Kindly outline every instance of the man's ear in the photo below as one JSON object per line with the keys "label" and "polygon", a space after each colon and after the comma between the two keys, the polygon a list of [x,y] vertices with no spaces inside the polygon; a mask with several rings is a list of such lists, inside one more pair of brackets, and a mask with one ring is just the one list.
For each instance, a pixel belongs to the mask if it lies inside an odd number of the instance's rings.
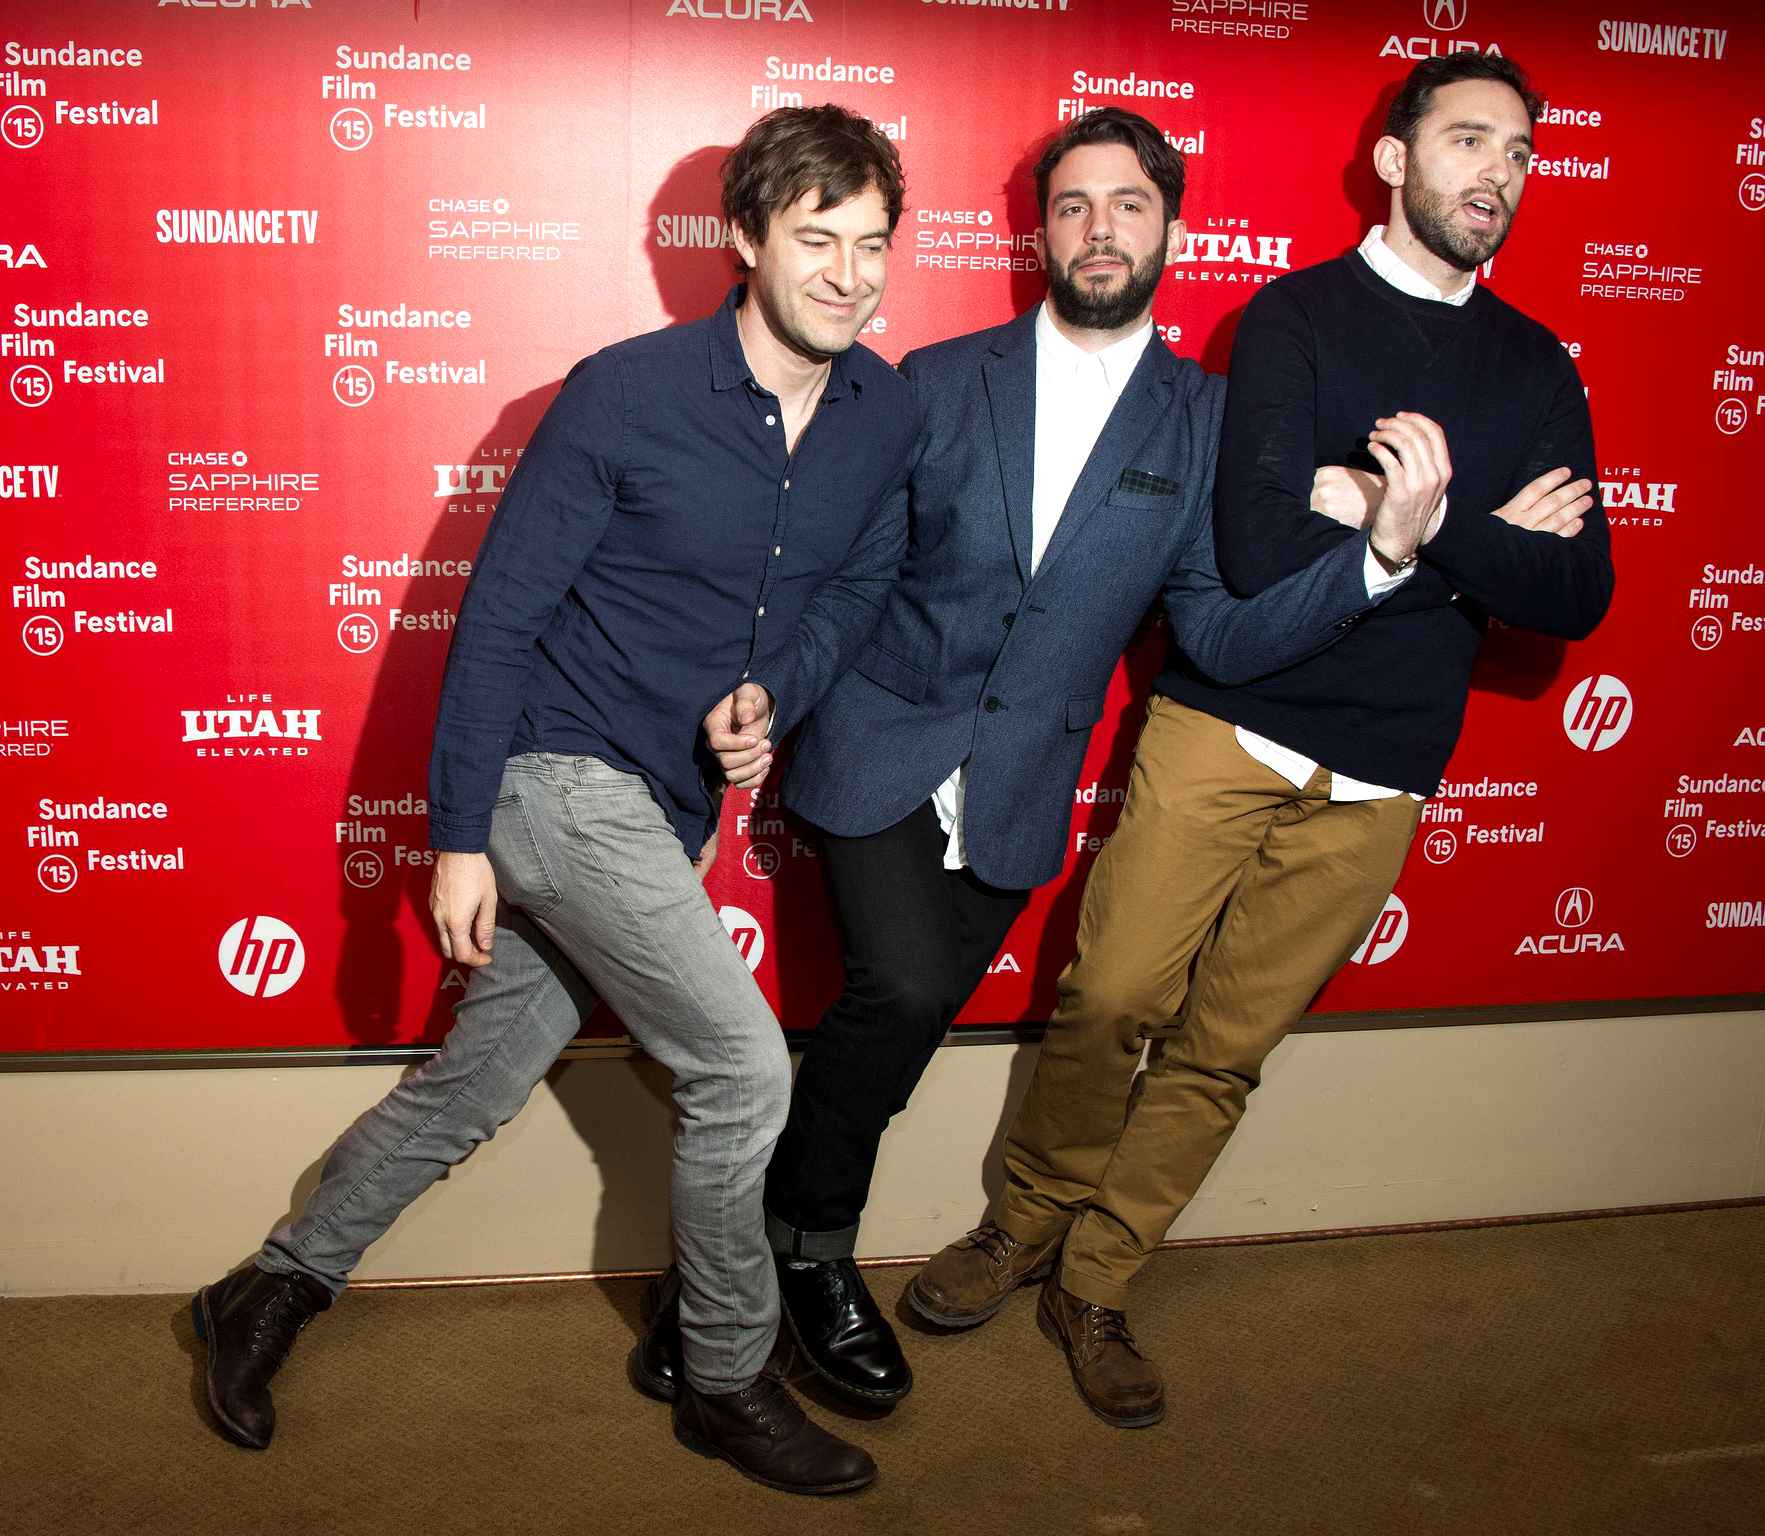
{"label": "man's ear", "polygon": [[1033,235],[1034,249],[1036,254],[1045,269],[1049,266],[1049,260],[1044,228],[1038,225]]}
{"label": "man's ear", "polygon": [[730,227],[732,242],[738,254],[749,269],[757,268],[757,244],[739,222],[732,222]]}
{"label": "man's ear", "polygon": [[1407,166],[1407,147],[1403,141],[1391,135],[1383,135],[1376,141],[1373,151],[1373,162],[1376,173],[1383,182],[1393,188],[1403,187]]}
{"label": "man's ear", "polygon": [[1169,221],[1167,228],[1166,266],[1178,261],[1186,249],[1187,231],[1185,222],[1179,218]]}

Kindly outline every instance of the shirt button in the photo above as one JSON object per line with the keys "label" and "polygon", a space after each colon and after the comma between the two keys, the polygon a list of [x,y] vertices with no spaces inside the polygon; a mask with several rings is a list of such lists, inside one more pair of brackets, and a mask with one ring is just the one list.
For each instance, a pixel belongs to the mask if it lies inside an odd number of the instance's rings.
{"label": "shirt button", "polygon": [[774,558],[782,555],[782,546],[774,546],[773,552]]}
{"label": "shirt button", "polygon": [[1002,707],[1001,702],[996,696],[988,696],[984,702],[984,709],[989,713],[993,713],[998,711]]}
{"label": "shirt button", "polygon": [[766,610],[763,604],[756,609],[757,616],[763,616]]}
{"label": "shirt button", "polygon": [[776,416],[772,414],[768,414],[765,418],[765,425],[772,426],[776,424]]}
{"label": "shirt button", "polygon": [[787,478],[783,482],[783,489],[788,491],[791,487],[791,480]]}

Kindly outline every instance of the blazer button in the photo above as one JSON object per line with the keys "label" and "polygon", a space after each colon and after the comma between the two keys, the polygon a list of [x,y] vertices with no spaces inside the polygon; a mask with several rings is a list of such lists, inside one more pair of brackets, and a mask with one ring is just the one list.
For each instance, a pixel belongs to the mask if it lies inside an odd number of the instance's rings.
{"label": "blazer button", "polygon": [[998,711],[1002,707],[1001,702],[996,696],[988,696],[984,702],[984,709],[989,713],[993,713]]}
{"label": "blazer button", "polygon": [[1006,628],[1010,628],[1014,621],[1014,614],[1008,612],[1002,615],[1002,623]]}

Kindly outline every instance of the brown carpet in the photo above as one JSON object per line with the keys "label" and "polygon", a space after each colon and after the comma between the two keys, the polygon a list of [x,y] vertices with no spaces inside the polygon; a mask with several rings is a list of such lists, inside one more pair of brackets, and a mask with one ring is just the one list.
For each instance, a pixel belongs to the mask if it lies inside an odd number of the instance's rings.
{"label": "brown carpet", "polygon": [[[977,1333],[949,1337],[901,1328],[918,1380],[914,1396],[886,1419],[816,1412],[874,1451],[883,1476],[866,1494],[826,1503],[773,1494],[675,1445],[664,1408],[634,1394],[622,1370],[637,1325],[638,1281],[354,1293],[305,1334],[278,1383],[279,1438],[266,1454],[235,1450],[209,1428],[184,1300],[167,1296],[0,1301],[0,1531],[39,1533],[410,1533],[789,1532],[1262,1536],[1293,1533],[1650,1536],[1765,1532],[1765,1208],[1165,1253],[1148,1266],[1131,1319],[1170,1383],[1171,1417],[1151,1431],[1114,1431],[1086,1413],[1023,1296]],[[911,1269],[871,1271],[877,1297],[893,1310]]]}

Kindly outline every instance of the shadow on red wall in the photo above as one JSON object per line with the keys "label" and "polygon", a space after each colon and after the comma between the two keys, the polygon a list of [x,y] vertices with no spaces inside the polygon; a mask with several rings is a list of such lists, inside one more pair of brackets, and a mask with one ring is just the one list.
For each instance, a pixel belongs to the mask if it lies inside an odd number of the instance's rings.
{"label": "shadow on red wall", "polygon": [[[432,937],[427,902],[431,868],[397,861],[391,850],[403,846],[427,848],[425,817],[352,818],[347,801],[336,810],[339,824],[361,819],[389,827],[387,844],[340,848],[339,907],[345,928],[333,988],[345,1030],[359,1044],[381,1044],[399,1037],[407,962],[398,911],[408,906],[433,958],[435,988],[422,1013],[421,1040],[438,1041],[451,1022],[450,1007],[464,995],[464,971],[443,959]],[[345,792],[376,798],[406,790],[427,797],[427,764],[442,671],[441,649],[426,639],[389,634],[382,639],[378,665]],[[507,402],[471,453],[461,453],[457,463],[467,465],[467,490],[443,497],[420,556],[425,560],[474,559],[489,521],[486,514],[506,475],[562,383],[560,379]],[[400,592],[386,591],[386,606],[417,613],[458,605],[462,589],[457,577],[413,577]],[[351,862],[362,851],[377,854],[382,872],[373,877],[374,861]]]}

